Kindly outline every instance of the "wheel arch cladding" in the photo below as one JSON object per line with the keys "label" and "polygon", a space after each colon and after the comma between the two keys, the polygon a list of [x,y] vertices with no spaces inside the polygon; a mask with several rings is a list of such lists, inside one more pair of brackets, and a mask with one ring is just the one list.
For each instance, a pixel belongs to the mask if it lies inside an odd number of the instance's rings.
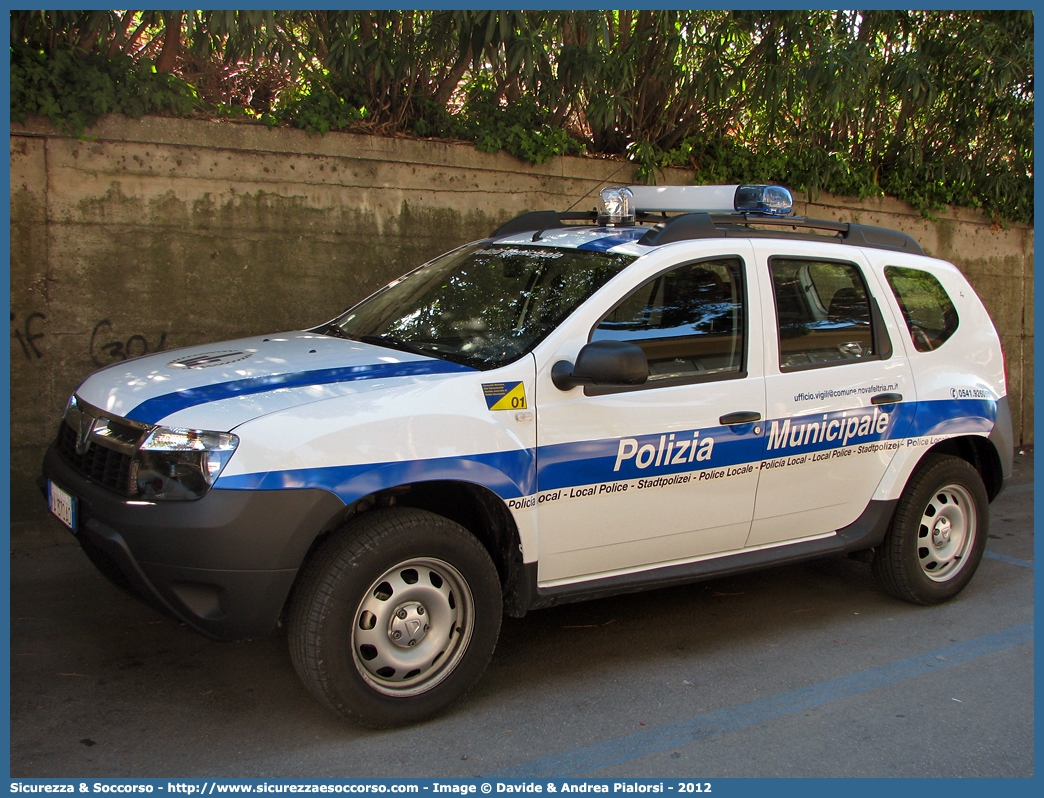
{"label": "wheel arch cladding", "polygon": [[980,436],[969,435],[948,439],[937,444],[927,451],[921,460],[921,464],[929,454],[948,454],[966,461],[974,467],[982,479],[988,498],[991,503],[999,494],[1004,482],[1003,465],[1000,455],[990,440]]}
{"label": "wheel arch cladding", "polygon": [[522,558],[519,533],[513,518],[502,499],[489,489],[473,483],[449,481],[417,482],[397,501],[398,505],[427,510],[456,522],[473,534],[487,550],[496,567],[506,597],[512,591],[512,587],[522,576]]}
{"label": "wheel arch cladding", "polygon": [[528,607],[523,586],[528,584],[524,578],[520,536],[514,520],[502,499],[492,491],[480,485],[459,481],[429,481],[402,485],[378,491],[354,501],[337,524],[328,525],[317,533],[302,561],[302,570],[331,533],[356,521],[369,513],[393,507],[404,507],[425,510],[455,522],[472,534],[487,551],[496,568],[505,598],[505,610],[514,617],[521,617]]}

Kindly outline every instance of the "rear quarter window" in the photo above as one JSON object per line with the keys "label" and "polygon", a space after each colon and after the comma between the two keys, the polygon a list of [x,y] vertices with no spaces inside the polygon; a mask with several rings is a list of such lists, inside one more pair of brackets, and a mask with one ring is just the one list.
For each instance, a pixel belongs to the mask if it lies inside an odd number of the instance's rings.
{"label": "rear quarter window", "polygon": [[915,348],[919,352],[933,351],[943,345],[955,332],[959,323],[959,318],[951,300],[939,281],[930,273],[918,269],[890,266],[885,269],[886,278],[896,298],[902,312]]}

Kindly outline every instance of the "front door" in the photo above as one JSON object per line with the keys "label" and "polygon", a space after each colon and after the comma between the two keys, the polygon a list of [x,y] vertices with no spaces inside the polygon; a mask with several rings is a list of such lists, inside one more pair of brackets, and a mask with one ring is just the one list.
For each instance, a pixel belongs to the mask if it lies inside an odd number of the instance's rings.
{"label": "front door", "polygon": [[719,255],[649,264],[649,273],[600,317],[591,318],[589,340],[627,340],[643,348],[650,363],[649,383],[633,389],[596,390],[589,387],[560,392],[550,381],[550,363],[540,365],[538,376],[538,523],[540,542],[538,582],[545,586],[686,562],[742,548],[749,534],[763,440],[760,423],[765,411],[760,303],[749,285],[750,245],[723,244]]}

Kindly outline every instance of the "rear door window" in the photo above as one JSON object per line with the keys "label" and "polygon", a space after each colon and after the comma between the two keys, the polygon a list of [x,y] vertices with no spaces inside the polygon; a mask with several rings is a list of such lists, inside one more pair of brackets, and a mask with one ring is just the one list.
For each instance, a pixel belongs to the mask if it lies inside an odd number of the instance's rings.
{"label": "rear door window", "polygon": [[780,367],[784,370],[857,361],[876,357],[870,298],[860,270],[852,263],[784,258],[771,258],[770,262],[779,331]]}

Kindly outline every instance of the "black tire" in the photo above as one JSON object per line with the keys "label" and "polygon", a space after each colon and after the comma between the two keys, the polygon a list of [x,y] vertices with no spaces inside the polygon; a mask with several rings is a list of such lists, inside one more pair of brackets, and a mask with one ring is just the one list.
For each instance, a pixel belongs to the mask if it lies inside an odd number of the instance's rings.
{"label": "black tire", "polygon": [[466,529],[445,518],[422,510],[396,508],[369,512],[330,537],[309,561],[291,605],[288,633],[293,664],[303,682],[318,699],[339,714],[375,729],[412,724],[438,713],[463,696],[484,672],[497,642],[502,618],[502,593],[497,571],[486,550]]}
{"label": "black tire", "polygon": [[873,573],[881,587],[892,596],[917,604],[928,605],[945,601],[957,595],[971,580],[982,558],[989,530],[988,498],[980,474],[967,462],[954,456],[931,454],[925,457],[905,488],[884,541],[876,550],[873,562]]}

